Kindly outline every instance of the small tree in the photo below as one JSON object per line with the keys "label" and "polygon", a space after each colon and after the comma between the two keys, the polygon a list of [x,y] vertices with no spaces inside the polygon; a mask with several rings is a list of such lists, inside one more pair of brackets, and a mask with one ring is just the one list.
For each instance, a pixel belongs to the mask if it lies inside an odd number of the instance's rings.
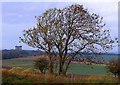
{"label": "small tree", "polygon": [[34,67],[39,69],[41,72],[42,73],[46,73],[44,72],[48,69],[48,65],[50,63],[45,59],[47,58],[39,58],[36,60],[35,61]]}
{"label": "small tree", "polygon": [[120,77],[120,62],[118,61],[119,60],[111,59],[107,65],[107,67],[108,71],[112,73],[116,76]]}

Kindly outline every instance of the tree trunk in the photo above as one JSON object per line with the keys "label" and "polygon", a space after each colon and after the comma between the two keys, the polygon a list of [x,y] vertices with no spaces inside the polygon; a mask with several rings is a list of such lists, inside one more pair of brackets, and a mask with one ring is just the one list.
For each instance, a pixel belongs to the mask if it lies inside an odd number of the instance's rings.
{"label": "tree trunk", "polygon": [[50,74],[53,74],[53,65],[52,58],[49,54],[49,69],[48,69]]}
{"label": "tree trunk", "polygon": [[52,74],[53,74],[53,66],[51,61],[49,64],[49,73]]}
{"label": "tree trunk", "polygon": [[68,69],[70,62],[71,64],[71,59],[70,59],[67,64],[64,72],[65,76]]}
{"label": "tree trunk", "polygon": [[65,61],[62,61],[60,65],[59,75],[67,76],[66,75],[66,68],[64,68]]}
{"label": "tree trunk", "polygon": [[60,61],[59,65],[60,63],[59,70],[59,75],[61,75],[62,71],[62,66]]}

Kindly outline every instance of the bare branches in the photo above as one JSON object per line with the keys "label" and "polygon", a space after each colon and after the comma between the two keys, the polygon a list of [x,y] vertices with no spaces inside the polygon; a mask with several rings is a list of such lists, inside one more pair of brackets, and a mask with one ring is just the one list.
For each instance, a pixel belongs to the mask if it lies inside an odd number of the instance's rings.
{"label": "bare branches", "polygon": [[[107,51],[113,48],[113,44],[115,40],[111,39],[110,35],[110,31],[108,30],[103,29],[103,28],[105,25],[103,22],[103,17],[101,17],[98,15],[94,13],[92,14],[89,13],[87,9],[84,9],[82,5],[76,4],[62,9],[55,9],[57,8],[47,10],[47,11],[40,16],[36,16],[37,22],[37,26],[32,29],[25,30],[23,34],[23,38],[20,38],[23,43],[25,43],[30,46],[43,50],[47,53],[50,54],[54,54],[58,55],[59,59],[59,63],[61,67],[60,66],[59,71],[64,72],[68,67],[67,65],[66,68],[63,68],[65,64],[66,61],[68,61],[68,65],[72,61],[70,60],[72,59],[68,60],[68,52],[72,54],[72,58],[74,57],[81,52],[98,52],[100,51],[97,46],[99,45],[103,50]],[[50,57],[51,59],[51,56]],[[52,64],[52,61],[51,62]]]}

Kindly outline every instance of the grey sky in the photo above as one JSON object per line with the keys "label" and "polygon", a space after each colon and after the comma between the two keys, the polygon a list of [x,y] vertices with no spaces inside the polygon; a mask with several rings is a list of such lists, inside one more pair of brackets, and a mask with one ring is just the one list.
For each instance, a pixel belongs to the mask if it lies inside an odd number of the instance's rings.
{"label": "grey sky", "polygon": [[[27,46],[27,45],[20,43],[19,42],[19,37],[22,36],[22,31],[25,29],[27,29],[36,25],[36,21],[35,16],[38,16],[45,12],[45,10],[49,9],[50,8],[62,8],[70,5],[76,3],[78,3],[84,6],[84,8],[89,9],[87,10],[91,13],[95,12],[94,13],[98,14],[104,18],[104,22],[106,23],[105,30],[106,28],[111,30],[111,36],[114,37],[118,37],[118,3],[117,1],[113,2],[85,2],[81,1],[83,2],[73,2],[75,3],[69,2],[9,2],[2,2],[2,49],[14,49],[14,46],[17,45],[22,45],[23,47],[23,49],[32,49],[32,48]],[[109,52],[117,52],[118,49],[116,48]]]}

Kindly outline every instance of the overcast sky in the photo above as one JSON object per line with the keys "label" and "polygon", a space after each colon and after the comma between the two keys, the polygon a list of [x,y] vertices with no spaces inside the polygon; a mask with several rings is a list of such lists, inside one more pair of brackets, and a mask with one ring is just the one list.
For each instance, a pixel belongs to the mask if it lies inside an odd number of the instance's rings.
{"label": "overcast sky", "polygon": [[[97,2],[90,2],[85,2],[82,0],[82,1],[71,3],[73,2],[2,2],[2,49],[14,49],[14,46],[18,45],[22,45],[23,47],[23,49],[33,49],[25,44],[19,43],[19,37],[22,36],[22,31],[25,29],[27,29],[36,25],[36,21],[35,16],[38,16],[45,12],[45,10],[52,8],[63,8],[72,4],[73,4],[77,3],[83,5],[90,13],[94,13],[93,12],[103,17],[104,20],[103,20],[106,24],[105,29],[110,29],[111,31],[111,35],[114,39],[114,37],[118,37],[118,2],[117,0],[113,2],[114,1],[104,2],[103,1]],[[111,52],[117,52],[117,47],[110,51]]]}

